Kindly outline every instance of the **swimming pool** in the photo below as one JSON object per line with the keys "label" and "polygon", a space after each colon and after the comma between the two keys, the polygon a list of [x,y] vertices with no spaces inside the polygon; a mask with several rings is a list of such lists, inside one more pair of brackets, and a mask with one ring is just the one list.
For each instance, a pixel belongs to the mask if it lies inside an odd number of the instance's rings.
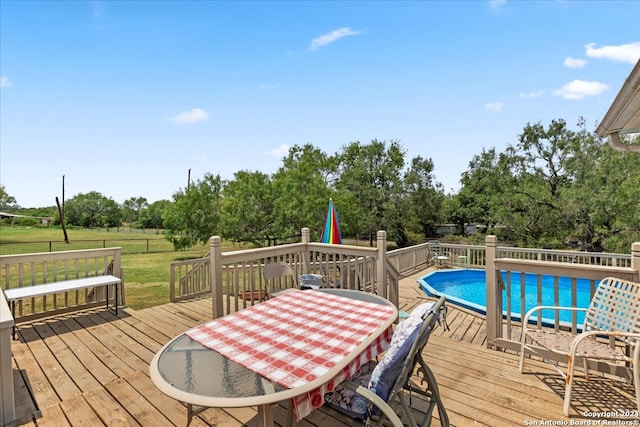
{"label": "swimming pool", "polygon": [[[435,271],[419,279],[419,283],[424,292],[431,296],[445,296],[450,301],[456,304],[486,315],[486,270],[466,269],[455,270]],[[525,310],[521,310],[523,316],[529,309],[537,305],[537,275],[525,273]],[[512,318],[520,319],[520,285],[521,273],[511,273],[511,300]],[[591,301],[590,290],[590,281],[586,279],[577,279],[576,285],[577,299],[577,307],[587,307]],[[571,306],[571,278],[565,277],[558,277],[559,306]],[[554,277],[542,275],[542,305],[556,305],[554,301]],[[542,323],[553,324],[554,314],[553,310],[542,310]],[[560,312],[560,321],[564,324],[571,324],[571,312]],[[584,312],[578,312],[577,320],[578,325],[582,324],[584,317]],[[506,292],[503,293],[502,309],[507,307]],[[506,273],[503,271],[503,278],[506,284]],[[506,310],[502,316],[507,315]]]}

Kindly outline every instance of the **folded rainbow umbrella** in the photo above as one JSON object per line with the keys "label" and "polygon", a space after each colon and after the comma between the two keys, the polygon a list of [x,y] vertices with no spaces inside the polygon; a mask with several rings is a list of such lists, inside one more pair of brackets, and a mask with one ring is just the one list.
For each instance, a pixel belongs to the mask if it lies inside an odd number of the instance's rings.
{"label": "folded rainbow umbrella", "polygon": [[321,243],[338,244],[342,244],[338,215],[334,205],[332,199],[330,199],[326,218],[321,238]]}

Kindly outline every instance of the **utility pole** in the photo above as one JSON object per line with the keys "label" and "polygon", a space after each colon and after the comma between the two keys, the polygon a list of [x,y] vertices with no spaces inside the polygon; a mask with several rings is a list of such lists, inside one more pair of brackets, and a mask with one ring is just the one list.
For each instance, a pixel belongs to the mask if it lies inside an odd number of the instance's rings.
{"label": "utility pole", "polygon": [[65,194],[65,175],[62,175],[62,216],[61,221],[64,217],[64,212]]}
{"label": "utility pole", "polygon": [[59,213],[61,225],[63,231],[65,243],[69,244],[69,241],[67,231],[65,225],[64,213],[65,187],[65,175],[63,175],[62,178],[62,206],[61,206],[57,196],[56,198],[55,198]]}

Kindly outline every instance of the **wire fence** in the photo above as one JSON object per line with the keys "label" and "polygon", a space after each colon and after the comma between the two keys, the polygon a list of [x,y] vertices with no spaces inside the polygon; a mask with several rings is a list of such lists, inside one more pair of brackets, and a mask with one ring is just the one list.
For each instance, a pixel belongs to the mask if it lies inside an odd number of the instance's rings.
{"label": "wire fence", "polygon": [[174,251],[173,245],[162,236],[149,238],[98,239],[74,240],[67,243],[63,240],[55,240],[31,242],[16,242],[0,243],[0,255],[20,254],[46,252],[53,252],[75,250],[97,249],[111,247],[122,247],[122,254],[153,253],[170,252]]}

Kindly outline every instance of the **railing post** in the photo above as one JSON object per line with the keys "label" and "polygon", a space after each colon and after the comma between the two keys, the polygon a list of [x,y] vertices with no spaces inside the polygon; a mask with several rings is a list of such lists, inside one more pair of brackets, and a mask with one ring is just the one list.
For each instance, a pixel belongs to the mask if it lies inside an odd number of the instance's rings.
{"label": "railing post", "polygon": [[487,342],[487,347],[493,348],[495,339],[502,337],[502,295],[501,290],[496,281],[496,273],[495,262],[497,250],[497,237],[493,235],[488,235],[485,239],[485,243],[486,247],[485,252],[486,296]]}
{"label": "railing post", "polygon": [[15,420],[15,403],[11,351],[11,330],[14,324],[14,320],[12,316],[7,302],[2,291],[0,289],[0,427]]}
{"label": "railing post", "polygon": [[307,226],[301,229],[301,243],[305,244],[304,249],[302,253],[303,261],[303,274],[308,274],[310,270],[310,251],[307,245],[310,243],[310,230]]}
{"label": "railing post", "polygon": [[640,281],[640,242],[634,242],[631,247],[631,268],[634,272],[635,278],[636,281]]}
{"label": "railing post", "polygon": [[212,318],[215,319],[223,316],[223,282],[222,278],[221,239],[219,236],[213,236],[210,240],[210,276],[212,299]]}
{"label": "railing post", "polygon": [[386,253],[387,240],[386,239],[386,231],[380,229],[377,233],[377,250],[378,254],[377,259],[377,282],[376,284],[377,294],[383,297],[383,298],[387,298],[387,277],[385,269]]}

